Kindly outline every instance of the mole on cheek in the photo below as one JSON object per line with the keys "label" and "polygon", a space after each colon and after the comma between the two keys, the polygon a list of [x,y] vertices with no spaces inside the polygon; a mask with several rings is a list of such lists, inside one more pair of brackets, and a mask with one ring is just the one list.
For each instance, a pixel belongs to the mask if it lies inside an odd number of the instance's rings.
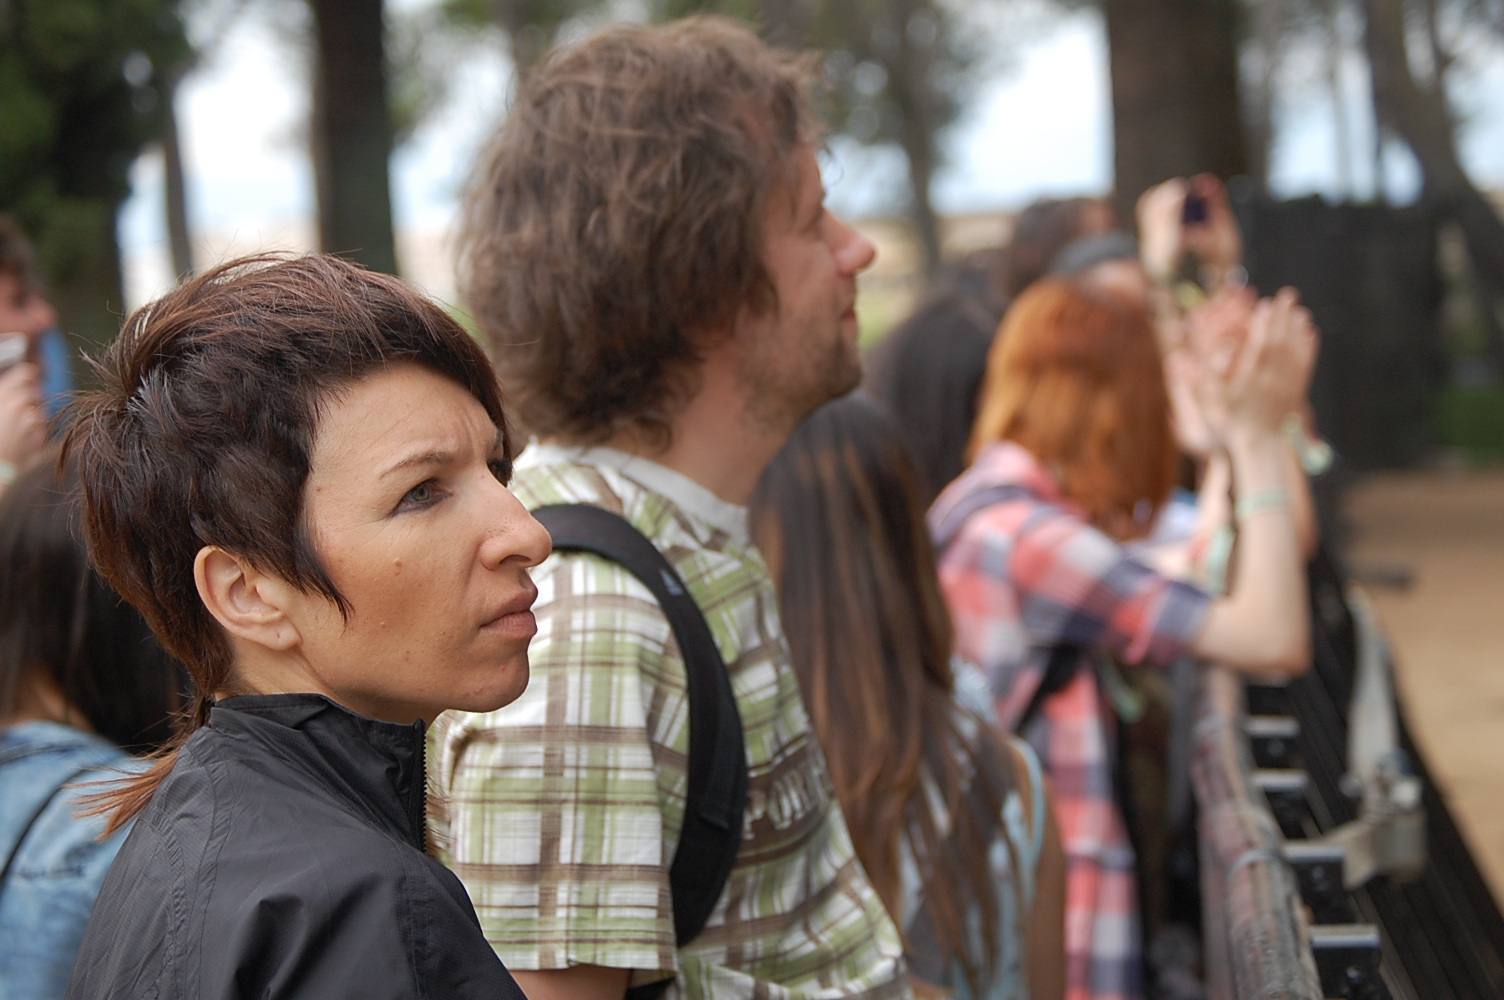
{"label": "mole on cheek", "polygon": [[393,559],[393,566],[395,574],[400,574],[403,565],[401,558]]}

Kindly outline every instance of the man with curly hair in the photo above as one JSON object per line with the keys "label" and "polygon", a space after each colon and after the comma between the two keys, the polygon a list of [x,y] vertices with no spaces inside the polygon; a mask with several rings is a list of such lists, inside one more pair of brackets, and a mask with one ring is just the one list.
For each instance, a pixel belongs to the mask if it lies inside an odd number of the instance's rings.
{"label": "man with curly hair", "polygon": [[689,740],[686,663],[653,593],[618,564],[580,552],[559,552],[536,571],[540,631],[531,648],[532,680],[519,701],[496,713],[450,713],[436,725],[429,747],[444,801],[435,832],[472,897],[488,938],[530,997],[619,998],[671,979],[670,997],[907,997],[898,933],[857,860],[791,667],[769,570],[748,538],[745,506],[762,471],[805,415],[859,383],[855,278],[875,257],[871,243],[827,212],[816,154],[821,138],[812,103],[814,58],[775,50],[729,20],[695,17],[659,28],[613,27],[551,54],[530,75],[472,182],[461,235],[461,283],[519,417],[535,440],[520,460],[513,488],[530,508],[585,503],[622,515],[667,556],[707,620],[730,677],[744,733],[749,788],[737,861],[701,934],[678,945],[669,875],[684,818]]}

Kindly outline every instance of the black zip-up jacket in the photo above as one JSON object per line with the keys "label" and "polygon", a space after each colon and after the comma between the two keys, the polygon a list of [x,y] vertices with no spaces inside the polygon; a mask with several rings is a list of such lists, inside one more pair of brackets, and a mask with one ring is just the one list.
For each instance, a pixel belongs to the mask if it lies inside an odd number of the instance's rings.
{"label": "black zip-up jacket", "polygon": [[424,726],[392,724],[359,716],[319,695],[293,694],[231,698],[214,705],[208,725],[190,737],[171,772],[139,817],[104,882],[67,993],[70,1000],[241,998],[300,1000],[443,998],[526,1000],[485,939],[465,890],[455,876],[425,853]]}

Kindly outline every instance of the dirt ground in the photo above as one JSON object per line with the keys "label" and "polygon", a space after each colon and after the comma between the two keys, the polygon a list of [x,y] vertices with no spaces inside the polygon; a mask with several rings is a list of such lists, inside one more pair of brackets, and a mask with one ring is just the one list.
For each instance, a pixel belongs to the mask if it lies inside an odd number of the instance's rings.
{"label": "dirt ground", "polygon": [[1398,688],[1417,740],[1497,898],[1504,901],[1504,472],[1407,472],[1370,477],[1351,490],[1345,507],[1353,527],[1351,559],[1356,571],[1410,569],[1415,576],[1409,589],[1370,586],[1395,652]]}

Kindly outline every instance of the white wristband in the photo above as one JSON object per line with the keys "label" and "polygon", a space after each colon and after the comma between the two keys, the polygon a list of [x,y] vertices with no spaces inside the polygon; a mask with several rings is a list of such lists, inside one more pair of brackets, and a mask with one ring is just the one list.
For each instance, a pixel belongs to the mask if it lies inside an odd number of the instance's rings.
{"label": "white wristband", "polygon": [[1283,510],[1289,507],[1289,496],[1283,488],[1273,488],[1258,491],[1238,498],[1235,504],[1235,518],[1240,523],[1267,511]]}

